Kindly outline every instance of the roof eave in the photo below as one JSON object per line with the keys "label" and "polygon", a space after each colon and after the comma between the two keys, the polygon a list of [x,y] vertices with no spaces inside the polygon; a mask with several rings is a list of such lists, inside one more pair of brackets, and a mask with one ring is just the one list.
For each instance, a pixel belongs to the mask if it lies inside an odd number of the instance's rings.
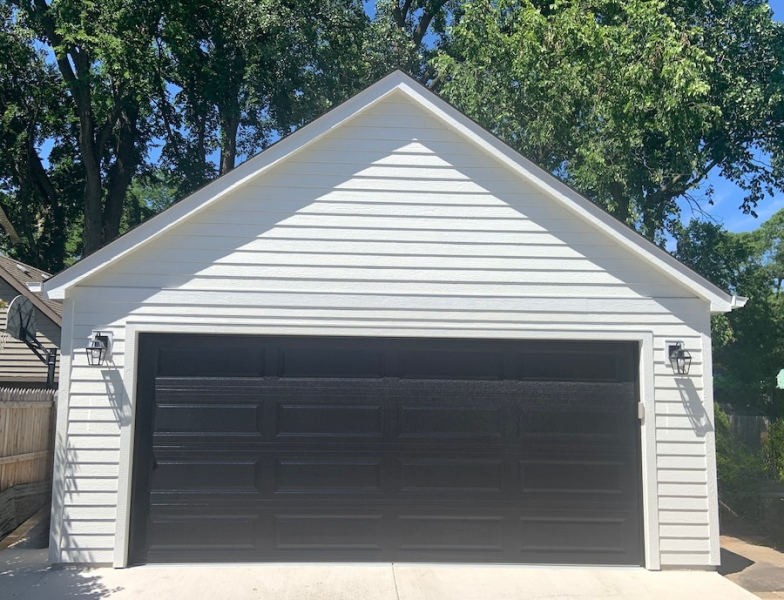
{"label": "roof eave", "polygon": [[0,265],[0,277],[14,289],[19,294],[24,296],[30,300],[32,304],[59,327],[62,327],[62,317],[44,303],[38,295],[30,291],[27,287],[23,285],[4,268]]}

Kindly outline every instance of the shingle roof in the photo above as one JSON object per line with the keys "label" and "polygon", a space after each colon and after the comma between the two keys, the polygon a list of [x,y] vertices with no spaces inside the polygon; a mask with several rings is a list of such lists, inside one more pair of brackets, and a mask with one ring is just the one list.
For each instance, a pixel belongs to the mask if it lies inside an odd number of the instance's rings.
{"label": "shingle roof", "polygon": [[62,315],[62,301],[44,299],[40,292],[32,292],[27,287],[27,283],[42,283],[52,277],[51,274],[6,256],[0,255],[0,277],[22,294],[28,297],[33,303],[38,308],[58,325],[61,325]]}

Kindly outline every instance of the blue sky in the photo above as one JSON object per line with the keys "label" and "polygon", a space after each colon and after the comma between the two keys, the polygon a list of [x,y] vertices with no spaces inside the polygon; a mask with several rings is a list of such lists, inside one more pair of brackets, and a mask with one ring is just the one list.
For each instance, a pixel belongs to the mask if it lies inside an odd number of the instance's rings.
{"label": "blue sky", "polygon": [[[714,188],[714,206],[709,206],[705,201],[701,207],[712,217],[730,231],[738,232],[756,229],[763,222],[776,212],[784,207],[784,193],[780,193],[773,197],[768,197],[759,204],[756,211],[758,218],[748,215],[744,215],[739,208],[743,197],[743,191],[714,173],[709,179]],[[768,4],[774,12],[774,18],[780,21],[784,20],[784,0],[769,0]],[[691,220],[691,210],[684,206],[682,216],[685,221]],[[695,194],[699,198],[699,193]]]}

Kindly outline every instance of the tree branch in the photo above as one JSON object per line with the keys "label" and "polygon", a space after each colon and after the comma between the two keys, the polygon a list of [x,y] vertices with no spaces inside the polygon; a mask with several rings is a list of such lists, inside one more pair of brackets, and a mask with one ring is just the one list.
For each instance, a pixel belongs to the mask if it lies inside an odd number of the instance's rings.
{"label": "tree branch", "polygon": [[22,239],[17,232],[14,227],[1,205],[0,208],[0,225],[3,229],[10,240],[12,245],[19,245],[22,243]]}
{"label": "tree branch", "polygon": [[412,35],[412,39],[417,46],[421,44],[423,39],[426,34],[430,24],[433,19],[440,11],[447,2],[449,0],[434,0],[424,11]]}
{"label": "tree branch", "polygon": [[412,0],[405,0],[402,8],[400,7],[399,2],[396,2],[395,8],[392,11],[392,15],[394,19],[397,26],[402,29],[405,29],[408,15],[412,2]]}

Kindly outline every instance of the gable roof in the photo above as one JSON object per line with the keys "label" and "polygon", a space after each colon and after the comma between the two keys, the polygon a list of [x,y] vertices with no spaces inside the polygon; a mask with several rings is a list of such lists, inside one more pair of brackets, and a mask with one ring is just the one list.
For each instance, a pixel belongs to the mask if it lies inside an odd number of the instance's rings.
{"label": "gable roof", "polygon": [[452,129],[532,184],[544,194],[565,207],[578,218],[591,224],[634,255],[645,261],[695,295],[709,302],[711,312],[727,312],[746,303],[746,299],[729,295],[559,180],[527,159],[404,73],[395,71],[314,121],[296,131],[219,178],[44,283],[42,287],[44,296],[51,299],[63,299],[68,288],[101,271],[113,262],[162,235],[192,215],[212,205],[251,179],[256,177],[393,93],[403,94]]}
{"label": "gable roof", "polygon": [[10,285],[17,293],[26,297],[31,301],[33,305],[57,325],[62,327],[62,302],[57,300],[45,299],[40,292],[33,292],[28,288],[27,283],[42,284],[53,276],[46,272],[11,258],[0,255],[0,278]]}

